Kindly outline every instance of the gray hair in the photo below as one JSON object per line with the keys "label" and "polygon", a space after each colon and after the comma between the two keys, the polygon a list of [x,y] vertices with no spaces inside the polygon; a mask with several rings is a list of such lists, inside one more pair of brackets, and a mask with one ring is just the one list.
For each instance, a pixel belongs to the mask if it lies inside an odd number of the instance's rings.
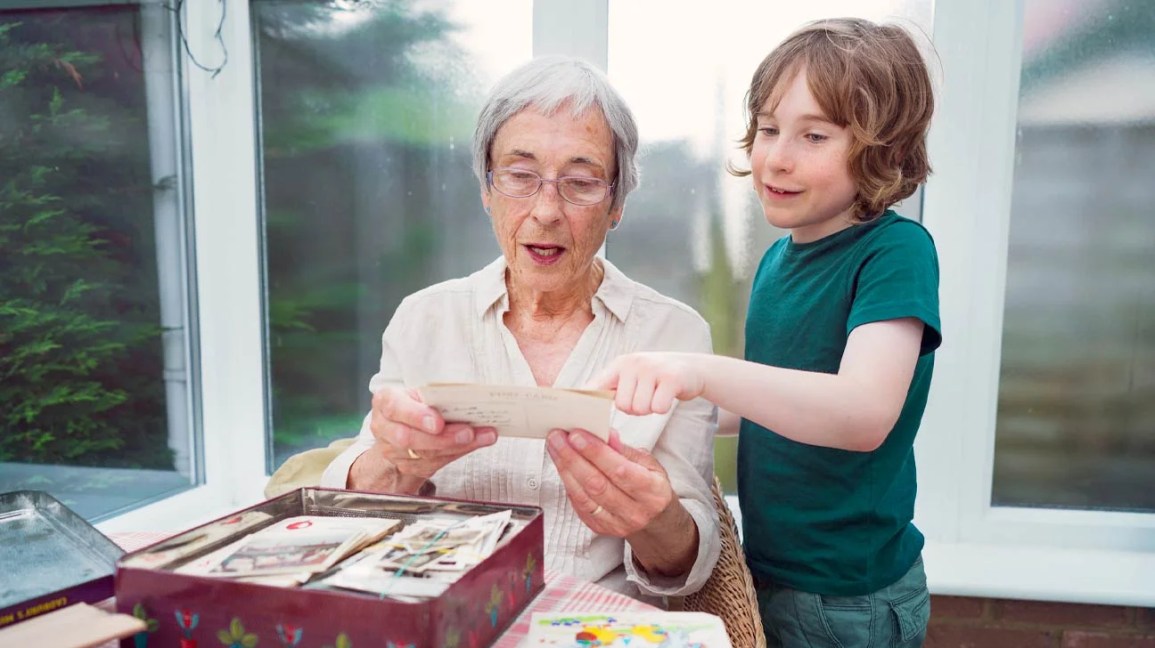
{"label": "gray hair", "polygon": [[568,105],[573,115],[580,115],[591,106],[600,109],[613,136],[617,174],[614,180],[613,208],[621,207],[629,193],[638,186],[639,175],[635,158],[639,141],[637,125],[629,108],[601,71],[583,59],[561,56],[549,56],[533,59],[499,80],[482,108],[473,138],[473,170],[485,190],[490,150],[497,133],[504,123],[530,105],[547,115],[553,115],[563,105]]}

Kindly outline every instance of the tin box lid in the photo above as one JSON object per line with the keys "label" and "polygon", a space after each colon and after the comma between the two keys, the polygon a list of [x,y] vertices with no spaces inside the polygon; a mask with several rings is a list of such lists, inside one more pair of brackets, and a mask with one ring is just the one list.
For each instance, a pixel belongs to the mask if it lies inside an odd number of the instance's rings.
{"label": "tin box lid", "polygon": [[125,552],[73,511],[45,492],[24,490],[0,494],[0,565],[4,575],[0,580],[0,627],[76,602],[91,602],[112,596],[116,560]]}

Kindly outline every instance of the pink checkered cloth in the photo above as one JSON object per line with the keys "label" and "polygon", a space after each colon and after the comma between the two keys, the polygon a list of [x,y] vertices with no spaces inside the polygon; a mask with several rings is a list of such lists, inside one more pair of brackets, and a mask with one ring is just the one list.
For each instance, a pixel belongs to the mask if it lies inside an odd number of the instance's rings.
{"label": "pink checkered cloth", "polygon": [[[558,612],[571,610],[586,613],[641,611],[649,611],[658,609],[648,604],[576,577],[547,570],[545,574],[546,583],[544,589],[519,616],[494,644],[494,648],[517,648],[527,636],[533,612]],[[170,534],[152,532],[110,533],[111,539],[127,551],[132,551],[163,540]],[[100,648],[116,648],[114,642]]]}

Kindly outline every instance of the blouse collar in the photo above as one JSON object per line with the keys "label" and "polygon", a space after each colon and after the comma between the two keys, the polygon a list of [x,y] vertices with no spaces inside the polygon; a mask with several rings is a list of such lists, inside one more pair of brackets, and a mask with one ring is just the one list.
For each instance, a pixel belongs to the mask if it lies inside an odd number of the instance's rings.
{"label": "blouse collar", "polygon": [[[483,317],[493,307],[498,306],[501,312],[508,310],[509,302],[508,293],[505,280],[506,262],[503,255],[475,273],[475,311],[478,317]],[[623,274],[620,270],[605,258],[600,258],[604,272],[603,280],[594,296],[594,300],[601,303],[608,312],[621,321],[627,318],[633,300],[634,282]]]}

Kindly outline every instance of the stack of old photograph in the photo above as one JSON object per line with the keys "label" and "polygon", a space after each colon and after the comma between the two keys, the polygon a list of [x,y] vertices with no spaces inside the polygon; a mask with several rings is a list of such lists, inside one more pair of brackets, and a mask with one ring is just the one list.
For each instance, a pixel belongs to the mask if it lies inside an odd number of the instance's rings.
{"label": "stack of old photograph", "polygon": [[260,527],[271,519],[266,513],[222,521],[192,536],[179,536],[126,560],[126,564],[173,570],[182,574],[227,579],[273,586],[353,590],[404,601],[417,601],[438,596],[470,568],[490,555],[511,524],[511,511],[473,517],[419,518],[407,523],[395,518],[359,517],[296,516],[277,521],[206,554],[186,560],[213,544],[247,529]]}

